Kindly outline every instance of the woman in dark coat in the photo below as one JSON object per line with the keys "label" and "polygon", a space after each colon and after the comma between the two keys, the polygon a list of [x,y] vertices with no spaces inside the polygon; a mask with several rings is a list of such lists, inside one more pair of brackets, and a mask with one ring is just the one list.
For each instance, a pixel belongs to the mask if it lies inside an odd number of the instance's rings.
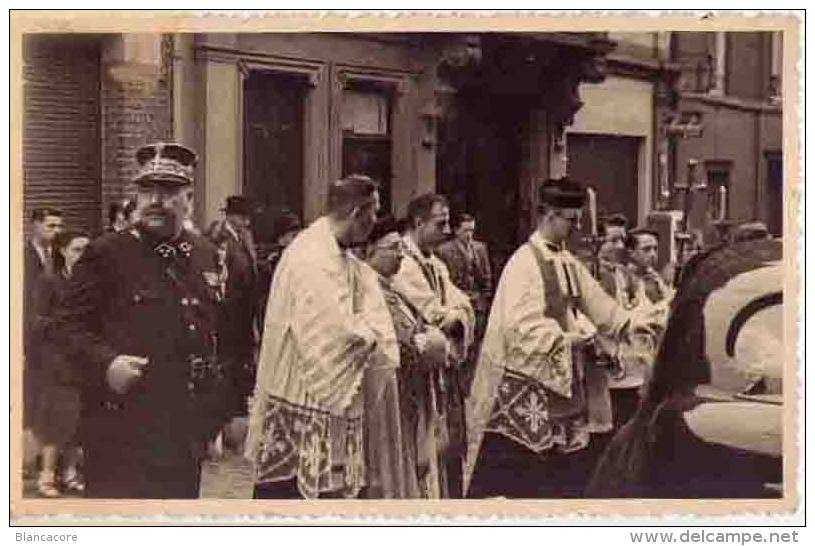
{"label": "woman in dark coat", "polygon": [[761,240],[714,248],[694,256],[684,270],[645,396],[631,420],[616,434],[594,473],[587,492],[588,497],[691,498],[758,498],[779,496],[782,486],[782,428],[781,365],[783,361],[782,310],[782,249],[781,240]]}
{"label": "woman in dark coat", "polygon": [[62,490],[80,492],[85,488],[78,470],[80,455],[77,439],[78,426],[80,414],[80,392],[75,372],[69,359],[65,358],[60,348],[51,338],[49,330],[52,313],[59,301],[73,267],[90,241],[86,234],[76,231],[67,231],[57,235],[54,242],[54,270],[43,274],[40,278],[34,301],[35,317],[34,333],[38,364],[36,386],[34,428],[42,443],[41,452],[42,466],[37,483],[38,491],[43,497],[54,498],[61,494],[58,478],[62,478]]}

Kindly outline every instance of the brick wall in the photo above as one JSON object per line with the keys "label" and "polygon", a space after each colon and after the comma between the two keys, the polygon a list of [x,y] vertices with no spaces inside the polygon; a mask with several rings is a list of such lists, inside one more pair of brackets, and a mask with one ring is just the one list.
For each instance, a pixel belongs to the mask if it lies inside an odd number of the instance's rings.
{"label": "brick wall", "polygon": [[162,38],[160,71],[142,81],[117,78],[111,75],[110,65],[103,66],[101,79],[102,139],[102,207],[103,225],[107,225],[107,212],[109,204],[130,197],[134,188],[130,181],[136,172],[135,153],[140,146],[151,141],[172,139],[172,86],[170,37],[166,36]]}

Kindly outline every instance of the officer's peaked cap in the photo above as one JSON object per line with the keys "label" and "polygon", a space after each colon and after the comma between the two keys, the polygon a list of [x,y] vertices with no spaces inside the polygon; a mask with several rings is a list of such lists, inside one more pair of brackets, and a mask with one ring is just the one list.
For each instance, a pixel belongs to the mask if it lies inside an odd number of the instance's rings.
{"label": "officer's peaked cap", "polygon": [[144,145],[135,153],[139,171],[133,181],[139,185],[157,184],[184,186],[192,184],[197,157],[193,150],[177,143],[158,142]]}

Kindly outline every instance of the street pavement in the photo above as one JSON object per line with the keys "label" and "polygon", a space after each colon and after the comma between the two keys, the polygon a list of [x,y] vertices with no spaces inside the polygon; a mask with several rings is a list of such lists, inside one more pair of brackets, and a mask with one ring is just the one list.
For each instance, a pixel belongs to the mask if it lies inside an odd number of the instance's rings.
{"label": "street pavement", "polygon": [[[218,460],[206,460],[202,466],[202,474],[200,494],[201,498],[236,499],[247,499],[252,497],[252,472],[251,463],[239,454],[228,453]],[[36,477],[28,476],[24,479],[23,488],[23,498],[39,498],[36,487]],[[80,498],[82,494],[71,493],[63,495],[66,498]]]}
{"label": "street pavement", "polygon": [[205,461],[202,467],[202,476],[200,494],[201,498],[244,499],[252,498],[253,481],[251,463],[239,454],[228,453],[222,459]]}

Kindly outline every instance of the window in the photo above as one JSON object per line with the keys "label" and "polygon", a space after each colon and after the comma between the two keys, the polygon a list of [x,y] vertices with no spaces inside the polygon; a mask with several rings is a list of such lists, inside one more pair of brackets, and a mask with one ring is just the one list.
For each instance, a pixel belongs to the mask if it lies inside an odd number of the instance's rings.
{"label": "window", "polygon": [[243,84],[244,110],[244,194],[263,211],[254,223],[256,241],[266,242],[270,237],[275,219],[281,211],[287,210],[301,216],[303,212],[304,158],[304,100],[307,83],[303,77],[270,70],[249,70]]}
{"label": "window", "polygon": [[765,212],[766,224],[770,233],[777,237],[781,237],[783,233],[783,218],[784,214],[783,203],[783,168],[781,151],[777,152],[769,152],[765,153],[767,170],[766,175],[766,191]]}
{"label": "window", "polygon": [[344,92],[342,107],[342,175],[363,174],[375,179],[380,185],[380,198],[382,211],[391,211],[391,175],[392,124],[391,120],[392,102],[390,94],[385,90],[361,83],[356,83]]}
{"label": "window", "polygon": [[783,32],[773,32],[771,36],[771,67],[768,88],[768,100],[773,103],[781,102],[781,98],[783,65]]}
{"label": "window", "polygon": [[712,75],[708,92],[713,95],[724,95],[726,92],[725,86],[726,68],[727,44],[727,36],[725,32],[714,32],[711,37],[712,42],[710,49]]}
{"label": "window", "polygon": [[727,220],[730,210],[729,204],[730,194],[730,178],[732,162],[728,160],[710,160],[705,163],[707,176],[708,207],[707,205],[708,217],[711,221],[716,222]]}

